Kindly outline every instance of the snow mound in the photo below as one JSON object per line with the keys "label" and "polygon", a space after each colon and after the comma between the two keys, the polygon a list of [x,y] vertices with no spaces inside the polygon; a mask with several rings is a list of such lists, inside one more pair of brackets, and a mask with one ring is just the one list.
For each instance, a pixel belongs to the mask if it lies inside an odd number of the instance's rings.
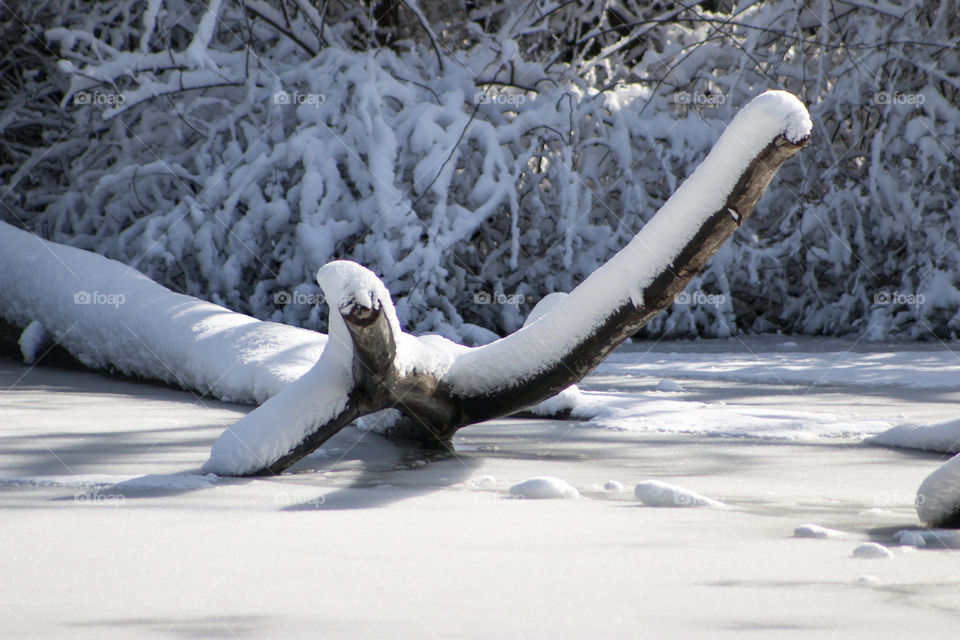
{"label": "snow mound", "polygon": [[654,480],[649,480],[636,484],[634,491],[635,495],[645,506],[660,507],[723,507],[722,503],[681,487]]}
{"label": "snow mound", "polygon": [[905,546],[922,547],[926,545],[926,541],[921,532],[912,530],[904,530],[896,533],[894,537],[898,544]]}
{"label": "snow mound", "polygon": [[458,331],[460,340],[466,345],[471,346],[481,346],[499,339],[499,335],[483,327],[470,323],[463,323]]}
{"label": "snow mound", "polygon": [[656,387],[656,391],[667,392],[678,392],[683,391],[682,386],[678,383],[672,380],[668,379],[661,379],[658,383]]}
{"label": "snow mound", "polygon": [[527,499],[567,499],[580,497],[577,489],[570,485],[562,479],[550,476],[539,476],[524,481],[511,486],[509,490],[510,496]]}
{"label": "snow mound", "polygon": [[41,351],[46,343],[50,340],[50,336],[41,322],[34,320],[23,330],[18,342],[23,358],[24,364],[33,364],[41,355]]}
{"label": "snow mound", "polygon": [[562,415],[576,411],[579,415],[581,409],[588,412],[589,410],[586,406],[586,398],[577,385],[571,385],[563,390],[559,393],[527,409],[527,411],[537,416],[548,417]]}
{"label": "snow mound", "polygon": [[929,526],[938,527],[955,527],[960,526],[960,454],[952,458],[942,465],[932,473],[922,482],[917,492],[916,503],[917,513],[921,522]]}
{"label": "snow mound", "polygon": [[822,539],[843,536],[843,532],[827,528],[814,524],[804,524],[795,528],[794,533],[794,537],[801,538],[813,538]]}
{"label": "snow mound", "polygon": [[477,488],[487,488],[491,487],[495,485],[496,481],[495,477],[490,475],[482,475],[477,477],[470,480],[470,484]]}
{"label": "snow mound", "polygon": [[960,532],[953,530],[921,530],[909,529],[897,532],[894,537],[898,544],[905,546],[919,548],[923,547],[930,548],[947,548],[956,549],[960,548]]}
{"label": "snow mound", "polygon": [[624,488],[623,484],[617,481],[613,480],[608,480],[604,485],[604,490],[611,492],[623,492]]}
{"label": "snow mound", "polygon": [[960,420],[954,420],[932,425],[899,425],[866,439],[865,442],[873,445],[922,450],[953,454],[960,453]]}
{"label": "snow mound", "polygon": [[893,558],[893,553],[884,546],[877,543],[870,542],[859,545],[852,552],[853,558],[868,559],[888,559]]}

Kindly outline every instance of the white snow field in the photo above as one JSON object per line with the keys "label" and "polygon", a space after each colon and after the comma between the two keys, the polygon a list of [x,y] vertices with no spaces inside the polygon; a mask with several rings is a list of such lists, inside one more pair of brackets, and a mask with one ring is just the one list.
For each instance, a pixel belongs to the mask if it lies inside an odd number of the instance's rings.
{"label": "white snow field", "polygon": [[[921,529],[913,502],[917,489],[948,455],[867,445],[861,438],[902,424],[938,424],[954,418],[960,390],[946,388],[960,373],[945,345],[921,347],[798,339],[785,357],[780,337],[625,345],[581,385],[587,402],[613,403],[607,413],[589,422],[505,419],[464,428],[455,436],[456,455],[441,455],[349,427],[282,476],[256,479],[221,478],[199,472],[217,435],[251,409],[184,392],[0,359],[0,636],[7,638],[361,638],[804,637],[953,637],[960,605],[960,531]],[[672,488],[674,496],[698,494],[723,503],[724,509],[646,507],[629,488],[651,480]],[[532,486],[578,499],[516,500],[510,488],[536,478]],[[897,362],[913,385],[880,382],[868,362]],[[823,384],[824,362],[846,369],[845,377]],[[676,381],[679,391],[660,391],[664,379]]]}

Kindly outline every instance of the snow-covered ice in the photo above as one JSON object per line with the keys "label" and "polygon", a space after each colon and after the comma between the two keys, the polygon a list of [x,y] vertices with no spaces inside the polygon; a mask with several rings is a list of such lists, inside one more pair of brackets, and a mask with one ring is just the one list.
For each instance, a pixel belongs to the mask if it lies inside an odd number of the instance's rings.
{"label": "snow-covered ice", "polygon": [[[853,589],[867,566],[850,558],[855,540],[897,545],[896,533],[916,527],[915,488],[941,461],[940,456],[860,445],[856,438],[826,433],[794,440],[714,433],[605,428],[590,422],[506,419],[464,428],[455,438],[456,455],[437,455],[349,427],[282,476],[259,479],[211,478],[198,471],[217,435],[251,408],[200,399],[193,394],[0,360],[0,439],[0,509],[17,517],[1,518],[0,626],[5,637],[123,638],[163,634],[314,637],[319,629],[330,638],[459,636],[568,637],[632,635],[638,629],[660,636],[741,637],[745,625],[777,635],[824,633],[853,627],[861,634],[934,637],[952,634],[959,584],[953,560],[958,544],[950,531],[892,562],[869,563],[877,588]],[[828,388],[675,377],[696,395],[684,403],[712,410],[722,399],[732,418],[759,406],[872,421],[942,422],[949,418],[960,392],[849,386]],[[648,479],[678,483],[724,500],[725,509],[642,509],[633,494],[602,490],[610,477],[630,486]],[[666,345],[617,353],[639,364],[674,350],[676,363],[707,363],[732,344],[722,341]],[[560,478],[583,495],[578,500],[504,500],[512,483],[539,475]],[[607,373],[590,376],[582,384],[585,395],[634,390],[651,394],[661,375]],[[788,534],[805,521],[848,534],[807,544]],[[773,354],[747,339],[759,365]],[[659,406],[663,422],[684,404]],[[370,592],[377,594],[375,615],[370,615]],[[523,593],[523,615],[517,615],[517,593]],[[800,341],[805,353],[822,342]],[[695,415],[689,405],[673,421]]]}
{"label": "snow-covered ice", "polygon": [[219,478],[214,475],[172,474],[122,475],[100,474],[76,474],[72,475],[25,476],[17,477],[0,477],[0,485],[27,485],[41,487],[102,488],[108,488],[116,490],[176,490],[208,488],[216,484]]}
{"label": "snow-covered ice", "polygon": [[[627,345],[604,361],[593,374],[595,380],[635,379],[636,383],[594,386],[573,413],[601,427],[684,433],[721,433],[732,436],[801,439],[828,437],[864,437],[869,444],[956,454],[960,445],[960,421],[933,410],[943,392],[960,388],[960,362],[950,348],[933,348],[919,344],[897,344],[878,348],[854,340],[796,338],[796,352],[780,352],[781,341],[772,336],[748,339],[708,340],[691,343],[680,342],[651,348],[642,345]],[[714,383],[724,386],[747,382],[762,390],[790,389],[789,394],[799,399],[819,389],[842,389],[845,395],[853,390],[871,399],[879,411],[823,412],[804,402],[727,406],[721,398],[710,404],[697,402],[700,395],[687,393],[681,401],[654,393],[663,379]],[[931,410],[904,416],[899,399],[906,397],[915,403],[922,398]]]}
{"label": "snow-covered ice", "polygon": [[[779,352],[775,338],[764,337],[757,340],[745,341],[741,339],[709,340],[692,343],[677,342],[647,354],[641,361],[629,352],[614,353],[598,367],[597,372],[619,375],[638,374],[664,379],[709,380],[824,386],[837,385],[863,387],[903,387],[919,389],[954,389],[960,387],[960,360],[951,350],[925,348],[919,343],[899,345],[880,349],[871,349],[870,344],[853,340],[827,339],[819,341],[799,338],[793,343],[799,346],[789,353]],[[695,354],[708,357],[686,357]]]}

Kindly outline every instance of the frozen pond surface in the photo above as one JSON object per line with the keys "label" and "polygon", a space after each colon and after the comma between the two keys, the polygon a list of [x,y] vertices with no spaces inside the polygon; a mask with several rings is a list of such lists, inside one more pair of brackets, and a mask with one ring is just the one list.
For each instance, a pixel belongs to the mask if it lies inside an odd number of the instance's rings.
{"label": "frozen pond surface", "polygon": [[[0,360],[0,635],[5,638],[89,637],[560,638],[658,636],[802,636],[829,630],[848,637],[954,637],[960,610],[960,541],[948,532],[922,550],[908,544],[917,522],[913,501],[917,486],[946,456],[865,446],[859,436],[829,435],[818,426],[810,438],[737,437],[728,416],[715,434],[701,412],[813,414],[861,426],[866,434],[899,422],[932,423],[956,419],[959,360],[947,348],[760,339],[633,346],[615,355],[582,385],[603,399],[650,395],[648,407],[665,412],[656,424],[635,420],[615,429],[594,423],[507,419],[466,428],[456,437],[456,455],[439,455],[348,428],[282,477],[252,480],[207,478],[198,472],[219,432],[249,409],[177,391]],[[647,507],[633,494],[636,483],[661,481],[723,504],[704,508]],[[561,479],[577,490],[579,498],[526,500],[510,497],[510,487],[539,475]],[[942,384],[895,384],[896,368],[913,380],[941,372]],[[849,367],[847,385],[835,379],[828,362]],[[869,548],[854,550],[871,541],[883,544],[893,557]],[[818,374],[827,384],[809,386]]]}

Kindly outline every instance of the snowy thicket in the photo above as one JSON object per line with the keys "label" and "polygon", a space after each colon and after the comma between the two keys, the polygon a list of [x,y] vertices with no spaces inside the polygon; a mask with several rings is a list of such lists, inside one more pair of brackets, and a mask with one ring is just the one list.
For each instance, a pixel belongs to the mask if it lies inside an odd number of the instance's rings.
{"label": "snowy thicket", "polygon": [[325,330],[326,307],[312,274],[330,259],[350,258],[382,275],[406,329],[474,340],[477,325],[504,333],[518,328],[532,305],[549,292],[569,291],[629,240],[705,154],[735,110],[766,88],[783,87],[811,107],[815,143],[785,168],[756,213],[671,309],[648,325],[649,334],[686,335],[768,330],[912,337],[950,334],[958,328],[960,233],[958,1],[837,4],[822,0],[658,5],[642,2],[504,0],[465,10],[438,1],[406,2],[373,11],[357,2],[315,4],[300,0],[216,1],[198,4],[169,0],[53,3],[42,0],[20,8],[4,28],[0,172],[5,185],[0,216],[49,237],[129,263],[168,287],[262,318]]}

